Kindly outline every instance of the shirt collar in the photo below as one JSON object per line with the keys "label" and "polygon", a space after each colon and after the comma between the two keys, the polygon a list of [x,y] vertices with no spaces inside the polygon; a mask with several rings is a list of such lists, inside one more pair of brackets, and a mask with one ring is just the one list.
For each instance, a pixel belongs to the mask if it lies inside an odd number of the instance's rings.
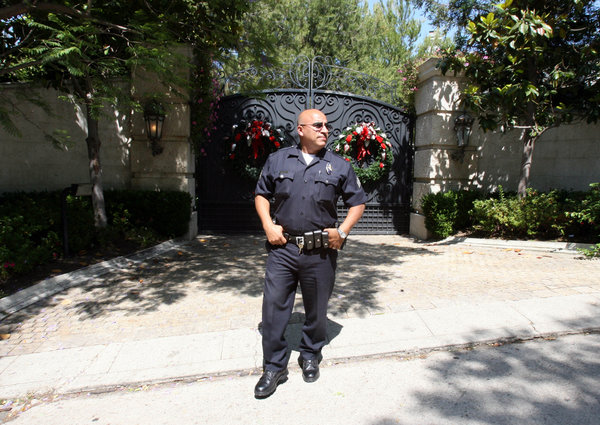
{"label": "shirt collar", "polygon": [[[329,162],[331,162],[332,154],[326,147],[320,151],[316,154],[316,158],[325,160]],[[299,144],[298,144],[295,149],[291,149],[288,155],[289,156],[299,157],[301,154],[301,148]]]}

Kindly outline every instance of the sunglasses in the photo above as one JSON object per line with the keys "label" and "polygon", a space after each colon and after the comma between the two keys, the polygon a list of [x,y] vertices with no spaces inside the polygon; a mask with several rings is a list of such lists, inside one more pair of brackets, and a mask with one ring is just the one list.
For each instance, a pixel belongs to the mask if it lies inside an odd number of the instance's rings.
{"label": "sunglasses", "polygon": [[301,126],[310,126],[317,130],[321,130],[324,126],[328,131],[330,131],[334,128],[333,127],[330,123],[316,122],[315,123],[309,124],[298,124]]}

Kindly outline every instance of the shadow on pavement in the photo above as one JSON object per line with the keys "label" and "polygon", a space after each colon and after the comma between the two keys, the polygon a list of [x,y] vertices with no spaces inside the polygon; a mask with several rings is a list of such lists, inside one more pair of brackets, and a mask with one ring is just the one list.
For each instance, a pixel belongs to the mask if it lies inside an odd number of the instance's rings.
{"label": "shadow on pavement", "polygon": [[[298,312],[293,312],[285,331],[284,335],[288,345],[288,359],[292,351],[296,351],[299,352],[299,348],[302,337],[302,330],[305,319],[305,314]],[[343,326],[336,322],[329,319],[327,321],[327,339],[326,346],[341,333]],[[262,322],[258,324],[258,330],[262,336]]]}
{"label": "shadow on pavement", "polygon": [[[75,316],[81,320],[114,314],[123,315],[137,315],[158,310],[165,306],[176,305],[189,296],[201,293],[216,293],[234,296],[230,301],[235,307],[236,295],[261,298],[266,255],[263,235],[211,235],[198,238],[190,242],[183,242],[175,249],[142,261],[136,261],[134,256],[127,259],[124,266],[115,268],[99,277],[89,277],[73,287],[36,303],[5,318],[4,324],[17,324],[38,315],[43,315],[56,306],[69,310],[69,316]],[[380,284],[394,277],[390,265],[399,266],[407,256],[420,255],[438,255],[427,248],[399,246],[388,244],[367,243],[352,238],[339,256],[336,286],[330,304],[330,313],[340,313],[352,309],[360,314],[379,307],[376,296]]]}
{"label": "shadow on pavement", "polygon": [[382,283],[395,279],[395,272],[407,257],[418,255],[439,255],[439,253],[425,247],[411,247],[380,243],[365,243],[355,239],[349,239],[347,245],[340,253],[338,260],[336,282],[329,309],[331,314],[341,314],[351,310],[360,316],[368,315],[370,311],[377,310],[383,307],[377,302],[377,294]]}
{"label": "shadow on pavement", "polygon": [[[428,376],[418,378],[429,382],[413,392],[415,412],[408,412],[406,418],[426,411],[431,418],[443,418],[442,423],[521,424],[597,424],[600,417],[600,359],[597,355],[599,338],[597,333],[555,338],[550,337],[521,343],[495,344],[446,353],[439,361],[432,362]],[[378,425],[403,423],[401,418],[383,418],[371,424]],[[572,338],[580,338],[572,344]]]}

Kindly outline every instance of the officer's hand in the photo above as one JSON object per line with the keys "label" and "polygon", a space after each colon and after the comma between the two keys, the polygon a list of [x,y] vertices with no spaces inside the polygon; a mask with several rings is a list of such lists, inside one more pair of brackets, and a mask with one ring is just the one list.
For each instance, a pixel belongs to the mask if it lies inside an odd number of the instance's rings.
{"label": "officer's hand", "polygon": [[265,231],[268,242],[273,245],[284,245],[287,241],[283,234],[283,227],[279,225],[274,224],[268,227]]}
{"label": "officer's hand", "polygon": [[328,232],[329,236],[329,248],[339,250],[343,244],[344,240],[340,235],[336,228],[326,228],[328,229],[324,229]]}

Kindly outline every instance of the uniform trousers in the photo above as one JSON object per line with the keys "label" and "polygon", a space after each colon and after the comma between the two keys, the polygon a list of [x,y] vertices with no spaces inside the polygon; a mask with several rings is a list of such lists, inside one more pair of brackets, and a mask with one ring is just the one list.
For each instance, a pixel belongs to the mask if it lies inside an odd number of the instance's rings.
{"label": "uniform trousers", "polygon": [[333,290],[338,251],[331,249],[320,249],[299,253],[298,247],[291,243],[281,246],[274,246],[267,243],[268,255],[266,267],[262,312],[262,340],[264,364],[265,370],[279,371],[286,367],[289,359],[288,346],[284,334],[292,313],[298,283],[300,284],[306,317],[302,330],[302,337],[299,348],[302,359],[317,359],[327,339],[327,312],[328,302]]}

